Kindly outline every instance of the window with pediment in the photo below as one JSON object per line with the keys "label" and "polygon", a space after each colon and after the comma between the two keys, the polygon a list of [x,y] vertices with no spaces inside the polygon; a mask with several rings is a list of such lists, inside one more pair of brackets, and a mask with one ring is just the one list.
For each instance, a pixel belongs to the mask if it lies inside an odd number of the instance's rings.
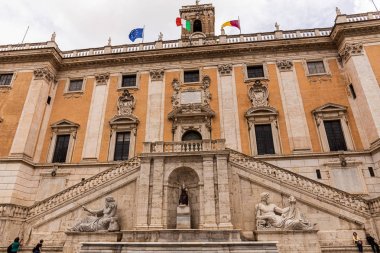
{"label": "window with pediment", "polygon": [[52,133],[53,133],[49,150],[48,155],[48,162],[55,163],[70,163],[75,143],[77,132],[79,128],[79,125],[75,123],[65,119],[57,122],[51,125]]}
{"label": "window with pediment", "polygon": [[354,150],[354,146],[348,122],[347,115],[347,107],[331,103],[329,103],[317,108],[312,112],[314,116],[318,131],[322,148],[326,152],[339,151]]}

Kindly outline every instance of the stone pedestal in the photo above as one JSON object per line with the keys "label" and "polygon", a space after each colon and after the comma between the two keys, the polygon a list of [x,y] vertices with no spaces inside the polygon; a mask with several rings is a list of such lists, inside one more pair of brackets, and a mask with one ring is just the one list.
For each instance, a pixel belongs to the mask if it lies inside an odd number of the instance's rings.
{"label": "stone pedestal", "polygon": [[191,222],[190,207],[185,205],[179,205],[177,208],[177,219],[176,228],[179,229],[191,229]]}
{"label": "stone pedestal", "polygon": [[265,230],[261,231],[255,231],[256,236],[258,241],[278,241],[277,247],[279,253],[321,253],[321,249],[320,244],[318,239],[317,230],[299,231],[291,230],[293,231],[271,230]]}
{"label": "stone pedestal", "polygon": [[122,233],[118,232],[108,232],[104,231],[106,232],[66,232],[66,236],[67,235],[63,249],[63,253],[75,253],[79,252],[81,247],[81,243],[86,242],[109,242],[109,243],[122,241],[121,240],[122,236]]}

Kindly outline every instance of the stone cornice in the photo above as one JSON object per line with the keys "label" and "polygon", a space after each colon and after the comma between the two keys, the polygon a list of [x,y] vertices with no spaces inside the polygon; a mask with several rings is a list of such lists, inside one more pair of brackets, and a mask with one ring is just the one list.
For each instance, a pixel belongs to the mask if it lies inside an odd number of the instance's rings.
{"label": "stone cornice", "polygon": [[49,68],[45,67],[43,68],[39,68],[34,70],[34,76],[36,80],[44,80],[50,83],[51,82],[55,80],[55,75]]}

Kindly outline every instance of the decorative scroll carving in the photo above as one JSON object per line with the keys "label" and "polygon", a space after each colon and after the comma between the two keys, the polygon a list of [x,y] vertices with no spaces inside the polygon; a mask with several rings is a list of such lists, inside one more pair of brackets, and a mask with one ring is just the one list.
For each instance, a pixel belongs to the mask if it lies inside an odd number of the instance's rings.
{"label": "decorative scroll carving", "polygon": [[293,195],[289,197],[289,206],[283,209],[278,207],[274,204],[269,202],[269,193],[264,192],[260,195],[261,197],[261,201],[256,207],[257,230],[271,229],[294,230],[313,230],[314,225],[307,221],[304,216],[296,206],[296,200]]}
{"label": "decorative scroll carving", "polygon": [[93,210],[89,209],[84,206],[82,208],[91,214],[81,221],[68,231],[77,232],[92,232],[103,231],[105,230],[111,232],[120,230],[120,227],[118,223],[118,217],[116,216],[117,206],[116,202],[113,197],[107,197],[105,200],[105,208],[98,210]]}
{"label": "decorative scroll carving", "polygon": [[269,92],[267,86],[267,85],[262,83],[261,80],[257,80],[253,83],[255,84],[249,89],[248,97],[249,96],[251,102],[253,107],[265,107],[269,105],[268,102]]}
{"label": "decorative scroll carving", "polygon": [[346,43],[343,49],[340,53],[340,56],[346,61],[352,56],[357,55],[361,55],[363,52],[363,45],[360,41],[359,43]]}
{"label": "decorative scroll carving", "polygon": [[106,85],[109,79],[110,75],[109,73],[105,73],[101,74],[95,75],[95,77],[97,85]]}
{"label": "decorative scroll carving", "polygon": [[288,60],[284,60],[277,62],[277,66],[280,71],[292,71],[293,69],[293,62]]}
{"label": "decorative scroll carving", "polygon": [[45,67],[43,68],[39,68],[34,70],[34,75],[36,80],[46,80],[47,82],[51,82],[55,80],[55,76],[50,69],[49,69]]}
{"label": "decorative scroll carving", "polygon": [[179,107],[177,106],[180,106],[180,84],[178,79],[174,79],[172,83],[172,86],[174,90],[174,93],[171,99],[172,100],[172,104],[174,109]]}
{"label": "decorative scroll carving", "polygon": [[164,76],[164,70],[162,69],[157,69],[155,70],[151,70],[150,72],[151,80],[154,81],[162,81]]}
{"label": "decorative scroll carving", "polygon": [[219,65],[218,67],[218,70],[220,74],[220,75],[225,76],[231,75],[232,73],[232,64],[227,64],[223,65]]}
{"label": "decorative scroll carving", "polygon": [[135,99],[133,95],[129,93],[129,91],[128,90],[124,90],[122,95],[119,97],[118,104],[118,115],[127,116],[132,115],[133,110],[135,107]]}

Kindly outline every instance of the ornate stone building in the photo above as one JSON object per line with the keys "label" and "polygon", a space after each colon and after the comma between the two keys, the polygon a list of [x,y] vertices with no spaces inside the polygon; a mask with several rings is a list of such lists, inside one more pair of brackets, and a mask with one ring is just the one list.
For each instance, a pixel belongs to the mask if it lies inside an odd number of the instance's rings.
{"label": "ornate stone building", "polygon": [[163,41],[161,36],[157,42],[65,51],[61,51],[55,41],[55,33],[49,42],[0,46],[0,242],[3,250],[17,235],[24,239],[23,252],[28,252],[40,239],[44,239],[44,252],[147,252],[157,251],[262,252],[356,252],[351,237],[355,230],[362,239],[367,231],[377,238],[380,234],[380,186],[379,182],[380,150],[380,13],[345,15],[338,11],[334,26],[329,28],[287,31],[279,30],[262,34],[215,35],[214,8],[211,4],[198,4],[184,7],[179,11],[182,18],[192,20],[193,32],[184,32],[179,40]]}

